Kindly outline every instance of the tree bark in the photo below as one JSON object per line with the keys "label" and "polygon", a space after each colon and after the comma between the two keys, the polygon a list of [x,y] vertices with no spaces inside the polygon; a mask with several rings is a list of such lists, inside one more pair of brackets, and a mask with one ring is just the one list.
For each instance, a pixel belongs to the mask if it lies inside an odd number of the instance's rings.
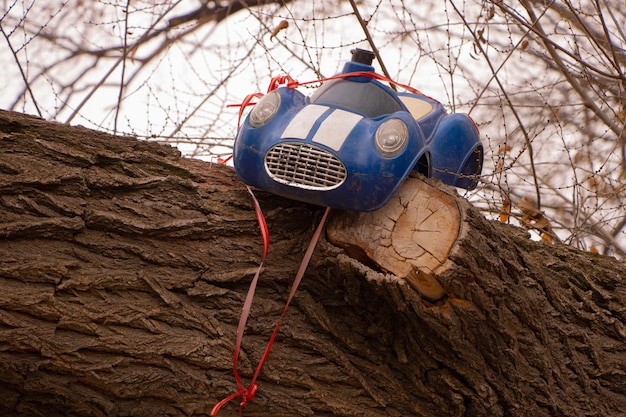
{"label": "tree bark", "polygon": [[[174,148],[0,111],[0,386],[0,416],[207,416],[216,403],[237,390],[231,366],[236,329],[246,291],[261,259],[262,245],[251,199],[231,168],[182,158]],[[259,392],[243,409],[246,416],[295,416],[318,415],[355,416],[619,416],[626,410],[626,268],[616,260],[563,245],[529,241],[526,231],[484,219],[478,211],[449,188],[429,180],[410,179],[395,199],[380,212],[363,214],[335,211],[287,315],[259,380]],[[238,368],[246,385],[262,355],[302,256],[324,209],[257,192],[268,222],[271,243],[244,336]],[[219,416],[239,415],[238,398],[223,406]]]}

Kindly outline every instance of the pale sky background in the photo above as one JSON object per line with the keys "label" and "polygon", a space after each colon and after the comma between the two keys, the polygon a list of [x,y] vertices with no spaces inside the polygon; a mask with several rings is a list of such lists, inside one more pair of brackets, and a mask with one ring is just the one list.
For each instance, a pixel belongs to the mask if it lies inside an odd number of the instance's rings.
{"label": "pale sky background", "polygon": [[[282,9],[274,5],[236,13],[219,24],[208,23],[165,48],[141,70],[140,60],[159,50],[165,37],[161,36],[131,51],[122,74],[121,49],[110,51],[107,59],[94,64],[93,56],[85,54],[57,66],[49,67],[77,46],[87,51],[119,46],[126,32],[129,46],[142,35],[164,28],[168,20],[198,8],[199,0],[131,0],[130,13],[125,14],[125,2],[61,0],[4,0],[0,54],[3,71],[0,81],[0,108],[38,114],[30,97],[15,102],[25,85],[14,58],[16,54],[44,118],[110,132],[176,144],[186,155],[214,161],[216,154],[226,154],[235,134],[238,109],[226,106],[241,102],[247,94],[266,90],[271,76],[287,74],[302,82],[318,79],[315,68],[325,77],[339,72],[353,47],[370,48],[347,0],[329,6],[325,0],[295,1]],[[595,194],[589,181],[605,181],[609,187],[619,188],[622,180],[617,175],[621,162],[621,148],[609,131],[599,125],[591,149],[582,144],[578,125],[551,121],[558,111],[580,112],[581,118],[585,117],[577,94],[562,95],[564,81],[542,61],[534,58],[530,52],[542,53],[537,42],[507,27],[505,18],[498,13],[488,19],[490,2],[473,1],[359,0],[358,7],[392,77],[438,99],[450,111],[469,112],[480,127],[486,151],[482,185],[474,192],[463,194],[483,210],[489,218],[497,218],[505,193],[532,198],[537,191],[530,168],[527,142],[523,133],[531,140],[543,201],[552,218],[563,222],[562,239],[580,239],[570,232],[571,224],[584,235],[586,223],[615,224],[625,215],[621,200]],[[546,25],[565,46],[571,46],[567,21],[544,18]],[[517,111],[523,112],[523,130],[507,105],[508,98],[514,99]],[[124,91],[121,106],[117,107],[120,81],[138,74]],[[170,39],[196,27],[193,21],[169,31]],[[289,27],[270,40],[270,31],[282,20],[288,20]],[[470,29],[483,35],[482,52],[476,49]],[[46,34],[61,34],[57,50],[46,41]],[[494,81],[488,62],[497,72],[502,88]],[[591,151],[602,159],[585,164]],[[578,244],[587,247],[600,242],[595,238]],[[74,87],[69,95],[63,85]],[[158,17],[170,7],[163,20]],[[380,62],[373,63],[380,73]],[[528,38],[528,46],[519,47]],[[308,95],[312,89],[301,88]],[[574,211],[563,215],[563,209]],[[626,20],[622,15],[612,18]]]}

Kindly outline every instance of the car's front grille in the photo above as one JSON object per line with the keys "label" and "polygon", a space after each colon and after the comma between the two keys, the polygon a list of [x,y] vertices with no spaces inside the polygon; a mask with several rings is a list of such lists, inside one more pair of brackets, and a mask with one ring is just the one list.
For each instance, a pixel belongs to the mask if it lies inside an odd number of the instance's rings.
{"label": "car's front grille", "polygon": [[265,155],[265,166],[268,173],[273,179],[281,183],[301,188],[316,190],[329,190],[340,186],[346,179],[347,174],[346,169],[342,162],[331,153],[321,148],[304,143],[290,142],[282,142],[272,147]]}

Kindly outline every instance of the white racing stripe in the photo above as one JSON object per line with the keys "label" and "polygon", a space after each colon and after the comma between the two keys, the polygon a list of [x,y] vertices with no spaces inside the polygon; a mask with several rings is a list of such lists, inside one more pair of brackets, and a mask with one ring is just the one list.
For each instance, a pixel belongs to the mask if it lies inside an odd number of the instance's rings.
{"label": "white racing stripe", "polygon": [[314,142],[322,144],[338,152],[354,127],[363,117],[357,114],[336,108],[321,124],[312,140]]}
{"label": "white racing stripe", "polygon": [[328,107],[319,105],[312,104],[305,107],[292,119],[283,132],[280,139],[290,138],[301,139],[306,139],[316,121],[318,120],[321,115],[329,109]]}
{"label": "white racing stripe", "polygon": [[[339,109],[335,109],[320,125],[311,141],[322,144],[338,152],[354,127],[363,117],[354,113]],[[289,123],[281,135],[281,139],[306,139],[317,120],[330,108],[326,106],[312,104],[303,108]]]}

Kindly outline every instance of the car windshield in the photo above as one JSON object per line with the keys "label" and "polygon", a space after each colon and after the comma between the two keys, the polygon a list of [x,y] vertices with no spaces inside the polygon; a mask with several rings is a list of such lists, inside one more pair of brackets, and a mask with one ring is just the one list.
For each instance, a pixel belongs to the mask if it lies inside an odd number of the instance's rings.
{"label": "car windshield", "polygon": [[323,103],[339,105],[348,108],[372,118],[393,113],[402,109],[401,105],[396,101],[392,95],[379,85],[373,82],[356,82],[343,79],[329,81],[323,84],[311,97],[311,103]]}

